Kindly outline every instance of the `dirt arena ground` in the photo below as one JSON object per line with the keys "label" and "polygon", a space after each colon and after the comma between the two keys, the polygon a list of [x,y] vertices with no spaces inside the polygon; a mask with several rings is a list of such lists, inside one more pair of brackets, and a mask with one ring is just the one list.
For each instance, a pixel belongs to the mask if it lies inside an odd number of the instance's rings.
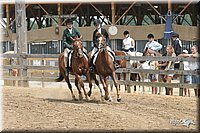
{"label": "dirt arena ground", "polygon": [[[113,99],[113,102],[100,102],[100,92],[96,89],[94,90],[90,100],[76,101],[71,101],[71,95],[68,89],[60,88],[41,88],[3,87],[3,127],[4,131],[9,131],[13,130],[16,131],[20,130],[27,131],[45,131],[49,130],[52,131],[56,130],[61,131],[148,131],[180,131],[193,132],[198,130],[198,121],[197,117],[198,111],[198,100],[194,96],[190,97],[170,96],[133,93],[129,93],[121,92],[122,102],[118,103],[116,100],[115,92],[110,92]],[[189,128],[182,125],[172,125],[169,121],[176,119],[185,119],[188,118],[192,120],[197,124],[195,125],[190,125]],[[76,89],[74,89],[77,99],[78,97]]]}

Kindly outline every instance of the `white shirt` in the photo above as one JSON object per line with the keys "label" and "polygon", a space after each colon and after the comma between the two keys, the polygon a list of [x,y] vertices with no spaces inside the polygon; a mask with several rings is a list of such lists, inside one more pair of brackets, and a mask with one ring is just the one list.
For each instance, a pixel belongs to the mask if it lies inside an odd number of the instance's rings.
{"label": "white shirt", "polygon": [[151,48],[156,47],[163,46],[161,44],[156,41],[148,41],[145,46],[144,50],[147,48],[153,49]]}
{"label": "white shirt", "polygon": [[101,28],[98,28],[98,31],[101,35]]}
{"label": "white shirt", "polygon": [[184,70],[190,70],[189,62],[185,61],[183,61],[184,66]]}
{"label": "white shirt", "polygon": [[[128,37],[124,39],[123,40],[124,49],[128,50],[130,48],[134,48],[135,46],[134,40],[130,37]],[[132,43],[133,41],[133,45]]]}
{"label": "white shirt", "polygon": [[70,29],[68,29],[71,35],[72,33],[72,28]]}
{"label": "white shirt", "polygon": [[[194,63],[192,60],[190,63],[189,61],[189,66],[190,70],[195,70],[199,68],[199,62],[198,61],[194,61]],[[199,58],[198,52],[197,55]],[[191,53],[191,55],[192,55],[192,54]]]}

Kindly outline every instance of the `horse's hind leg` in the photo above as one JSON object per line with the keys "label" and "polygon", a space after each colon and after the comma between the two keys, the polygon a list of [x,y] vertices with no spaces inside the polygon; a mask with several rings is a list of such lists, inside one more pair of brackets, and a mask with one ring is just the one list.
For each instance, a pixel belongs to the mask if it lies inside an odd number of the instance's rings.
{"label": "horse's hind leg", "polygon": [[74,92],[73,94],[72,86],[69,80],[69,77],[64,76],[65,78],[65,80],[67,83],[72,95],[72,99],[74,100],[78,100],[75,98]]}

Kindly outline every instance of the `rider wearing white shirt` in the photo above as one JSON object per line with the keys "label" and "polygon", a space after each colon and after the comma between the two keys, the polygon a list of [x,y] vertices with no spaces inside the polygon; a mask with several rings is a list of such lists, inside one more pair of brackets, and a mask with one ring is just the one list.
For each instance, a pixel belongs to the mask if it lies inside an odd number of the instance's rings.
{"label": "rider wearing white shirt", "polygon": [[131,38],[128,31],[124,31],[123,36],[124,34],[123,45],[123,49],[126,53],[127,52],[130,50],[132,51],[133,49],[135,52],[135,43],[134,39]]}
{"label": "rider wearing white shirt", "polygon": [[162,49],[162,45],[156,41],[154,41],[154,35],[152,34],[148,34],[147,38],[148,38],[149,41],[147,42],[144,49],[144,54],[146,52],[151,55],[152,54],[161,55],[158,51]]}

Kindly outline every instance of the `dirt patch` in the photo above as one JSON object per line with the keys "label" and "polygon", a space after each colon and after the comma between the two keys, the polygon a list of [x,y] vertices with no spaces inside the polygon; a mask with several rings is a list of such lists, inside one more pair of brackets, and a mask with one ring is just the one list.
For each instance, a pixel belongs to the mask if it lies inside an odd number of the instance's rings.
{"label": "dirt patch", "polygon": [[[25,88],[3,87],[3,105],[4,115],[3,128],[5,131],[12,130],[58,130],[70,131],[77,130],[109,130],[132,131],[137,130],[141,131],[146,130],[150,131],[156,130],[161,131],[172,130],[176,130],[197,131],[198,127],[197,122],[197,98],[193,97],[167,96],[161,95],[130,93],[132,94],[121,92],[122,102],[116,102],[116,96],[115,92],[110,93],[114,100],[111,102],[100,102],[100,94],[98,90],[94,90],[90,100],[76,101],[71,101],[71,95],[68,89],[58,88]],[[183,119],[188,118],[193,120],[197,125],[192,125],[188,128],[182,125],[173,126],[169,121],[174,118],[177,119]],[[77,91],[75,90],[76,97],[78,98]]]}

